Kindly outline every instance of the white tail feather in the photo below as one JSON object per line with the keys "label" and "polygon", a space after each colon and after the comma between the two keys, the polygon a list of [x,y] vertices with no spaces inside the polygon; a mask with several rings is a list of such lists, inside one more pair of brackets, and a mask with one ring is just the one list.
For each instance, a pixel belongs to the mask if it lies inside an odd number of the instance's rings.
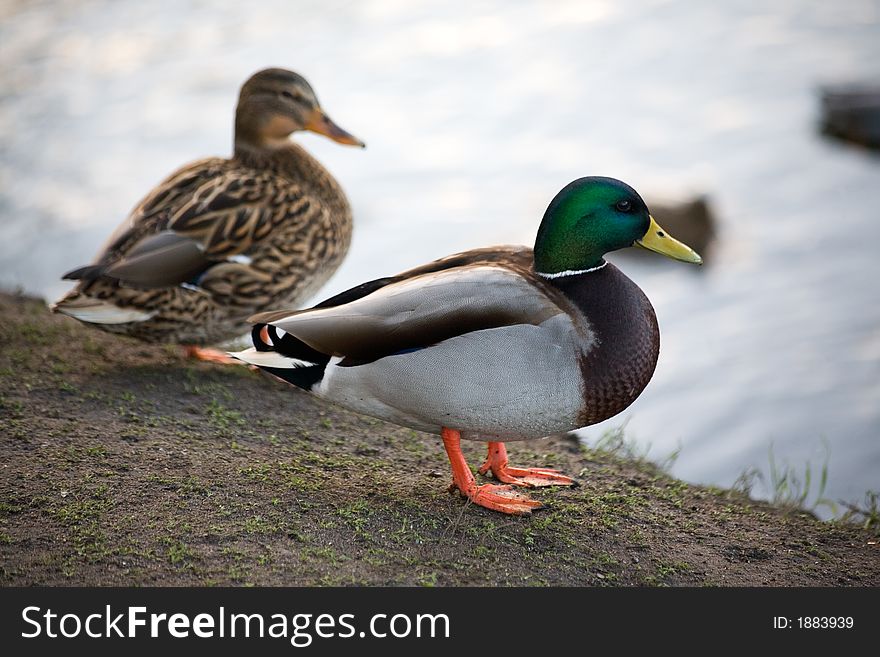
{"label": "white tail feather", "polygon": [[229,356],[255,366],[288,369],[311,366],[313,363],[287,357],[273,351],[259,351],[254,348],[250,348],[243,351],[237,352],[227,352]]}
{"label": "white tail feather", "polygon": [[88,304],[80,303],[72,303],[68,304],[62,303],[56,304],[52,309],[86,323],[99,324],[120,324],[145,321],[153,317],[156,313],[127,308],[122,308],[110,303],[90,299]]}

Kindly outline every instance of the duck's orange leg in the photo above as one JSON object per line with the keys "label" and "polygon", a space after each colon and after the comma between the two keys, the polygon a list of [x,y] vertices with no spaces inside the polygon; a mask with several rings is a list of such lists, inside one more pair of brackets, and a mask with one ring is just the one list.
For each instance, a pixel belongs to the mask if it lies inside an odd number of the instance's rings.
{"label": "duck's orange leg", "polygon": [[489,484],[477,485],[460,449],[460,433],[456,430],[443,428],[441,433],[445,448],[451,464],[454,485],[458,490],[475,504],[494,510],[509,514],[524,515],[530,514],[533,509],[543,507],[541,503],[513,490],[511,486]]}
{"label": "duck's orange leg", "polygon": [[571,478],[562,474],[558,470],[543,468],[526,468],[508,467],[508,457],[505,444],[501,442],[488,442],[488,454],[486,460],[479,469],[479,473],[484,475],[491,470],[495,478],[500,481],[509,484],[526,487],[538,487],[558,485],[567,486],[577,483]]}
{"label": "duck's orange leg", "polygon": [[190,345],[185,345],[183,348],[186,356],[192,358],[203,361],[224,364],[234,364],[243,365],[242,361],[229,357],[223,352],[218,350]]}

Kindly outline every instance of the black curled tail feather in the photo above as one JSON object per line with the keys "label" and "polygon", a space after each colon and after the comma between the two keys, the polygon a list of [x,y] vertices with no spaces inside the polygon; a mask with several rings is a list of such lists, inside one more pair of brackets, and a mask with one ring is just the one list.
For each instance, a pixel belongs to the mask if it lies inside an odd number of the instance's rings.
{"label": "black curled tail feather", "polygon": [[[288,333],[280,336],[276,327],[270,324],[258,323],[252,329],[251,335],[254,346],[258,351],[274,351],[287,357],[323,366],[329,362],[330,356],[314,349],[294,336]],[[261,335],[263,328],[266,328],[270,338],[270,342],[266,342]]]}
{"label": "black curled tail feather", "polygon": [[[263,370],[300,388],[309,391],[323,379],[325,368],[331,357],[310,347],[289,333],[279,336],[277,329],[270,324],[259,323],[252,328],[252,339],[255,349],[263,352],[272,351],[303,363],[294,367],[279,368],[267,366],[260,366]],[[265,327],[271,342],[263,340],[262,331]]]}
{"label": "black curled tail feather", "polygon": [[261,333],[263,328],[268,325],[260,323],[262,324],[256,324],[252,327],[251,336],[254,347],[257,351],[265,352],[266,351],[273,351],[274,349],[273,345],[269,344],[263,340]]}

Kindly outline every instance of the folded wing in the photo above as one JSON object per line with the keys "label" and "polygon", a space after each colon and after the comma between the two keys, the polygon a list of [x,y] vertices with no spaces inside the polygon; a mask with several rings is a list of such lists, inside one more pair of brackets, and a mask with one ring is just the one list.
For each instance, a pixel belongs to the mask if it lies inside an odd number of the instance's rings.
{"label": "folded wing", "polygon": [[254,244],[262,240],[278,225],[307,223],[320,208],[307,193],[271,172],[254,172],[215,158],[197,162],[174,173],[145,198],[111,237],[95,264],[73,270],[65,275],[66,279],[89,280],[105,277],[136,287],[150,289],[189,283],[197,284],[199,277],[212,267],[228,262],[248,261],[243,257]]}
{"label": "folded wing", "polygon": [[386,356],[421,349],[456,336],[480,330],[521,324],[540,325],[552,317],[564,314],[563,309],[541,289],[515,271],[493,264],[480,264],[427,273],[382,286],[362,297],[340,305],[295,312],[283,317],[274,316],[267,323],[290,334],[318,352],[344,359],[342,364],[356,364],[373,361]]}

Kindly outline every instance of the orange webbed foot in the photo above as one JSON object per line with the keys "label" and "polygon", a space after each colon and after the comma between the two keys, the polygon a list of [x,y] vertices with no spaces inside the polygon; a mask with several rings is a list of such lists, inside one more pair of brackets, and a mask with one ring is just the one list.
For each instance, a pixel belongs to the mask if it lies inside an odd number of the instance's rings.
{"label": "orange webbed foot", "polygon": [[211,362],[220,364],[243,365],[242,361],[233,358],[221,351],[209,348],[205,348],[191,345],[185,345],[184,350],[185,356],[206,362]]}
{"label": "orange webbed foot", "polygon": [[460,448],[460,432],[443,428],[442,437],[451,464],[453,476],[453,486],[475,504],[500,512],[517,515],[529,515],[533,509],[544,507],[542,503],[532,499],[522,493],[514,491],[512,486],[491,484],[477,485],[473,475],[468,467]]}
{"label": "orange webbed foot", "polygon": [[490,471],[497,480],[507,484],[531,488],[549,486],[570,486],[576,483],[574,479],[562,474],[557,470],[546,468],[519,468],[509,466],[506,448],[503,442],[489,442],[487,458],[477,472],[484,475]]}
{"label": "orange webbed foot", "polygon": [[544,504],[512,489],[512,486],[506,485],[485,484],[478,486],[474,486],[472,490],[464,493],[473,503],[494,510],[513,515],[529,515],[533,509],[543,508]]}

